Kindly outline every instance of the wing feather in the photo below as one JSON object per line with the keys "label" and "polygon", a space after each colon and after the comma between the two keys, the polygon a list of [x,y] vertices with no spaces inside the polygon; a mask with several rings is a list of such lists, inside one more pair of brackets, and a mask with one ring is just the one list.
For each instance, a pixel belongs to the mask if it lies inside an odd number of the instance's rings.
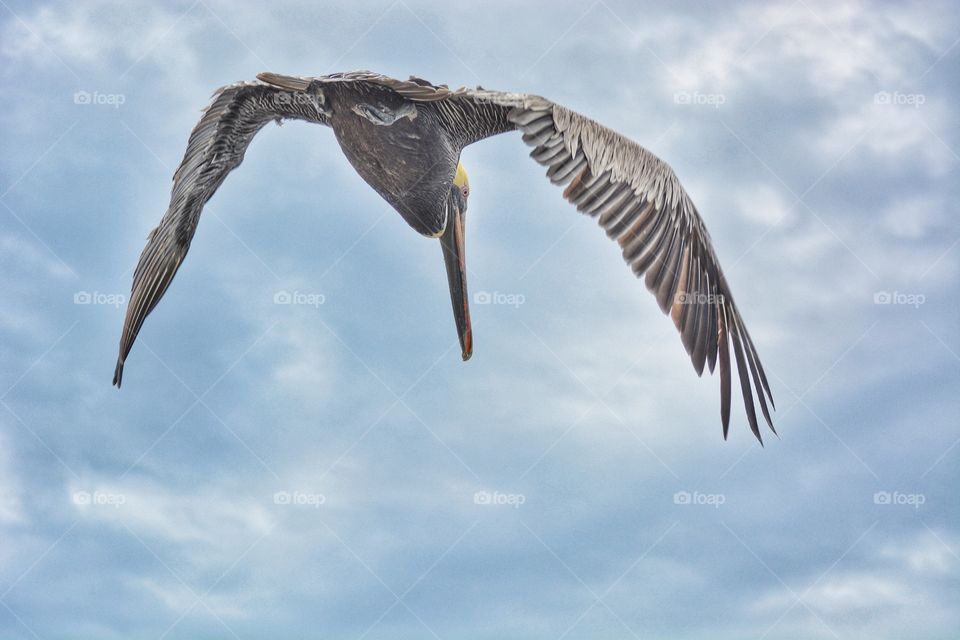
{"label": "wing feather", "polygon": [[718,355],[720,367],[721,405],[721,418],[724,440],[728,436],[731,402],[731,387],[730,364],[726,315],[726,309],[717,305],[718,337]]}
{"label": "wing feather", "polygon": [[740,328],[734,318],[734,325],[730,331],[730,335],[733,346],[744,404],[746,409],[750,427],[755,436],[762,445],[762,440],[757,421],[756,413],[752,395],[751,387],[740,338]]}
{"label": "wing feather", "polygon": [[174,175],[170,203],[159,225],[151,232],[134,273],[133,283],[122,332],[113,383],[119,387],[122,382],[124,363],[146,318],[150,314],[169,287],[187,253],[203,207],[231,170],[239,165],[252,138],[268,121],[293,118],[322,123],[326,121],[319,104],[302,90],[283,89],[258,82],[233,84],[218,90],[191,134],[184,157]]}
{"label": "wing feather", "polygon": [[[570,183],[563,195],[581,212],[596,218],[609,237],[619,243],[625,260],[637,277],[644,276],[646,287],[653,293],[662,311],[670,314],[698,376],[707,365],[712,373],[719,359],[723,434],[727,437],[731,397],[731,371],[730,344],[732,340],[745,412],[752,432],[761,441],[753,395],[755,389],[765,421],[773,429],[767,402],[774,406],[764,369],[727,285],[701,216],[669,166],[643,147],[584,116],[539,96],[478,90],[440,88],[430,100],[442,99],[456,105],[471,103],[473,111],[459,105],[457,113],[470,115],[455,124],[468,129],[462,138],[472,141],[507,130],[504,119],[522,133],[523,142],[533,147],[530,157],[547,168],[547,177],[556,184]],[[410,93],[411,99],[420,99],[422,88]]]}

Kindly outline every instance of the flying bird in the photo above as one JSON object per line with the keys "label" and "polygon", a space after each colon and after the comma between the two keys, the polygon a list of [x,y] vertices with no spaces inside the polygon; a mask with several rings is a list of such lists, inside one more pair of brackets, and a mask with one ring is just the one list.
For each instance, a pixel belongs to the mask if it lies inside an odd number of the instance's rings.
{"label": "flying bird", "polygon": [[435,85],[415,77],[401,81],[364,70],[313,77],[258,73],[258,81],[236,83],[218,89],[190,136],[184,158],[174,175],[170,204],[158,226],[150,234],[135,271],[113,382],[119,388],[126,359],[144,321],[168,288],[187,253],[203,208],[231,170],[239,165],[252,138],[270,121],[301,120],[330,126],[348,162],[419,234],[439,239],[445,263],[455,322],[464,361],[472,355],[473,341],[466,282],[465,217],[470,191],[467,173],[459,161],[462,148],[491,136],[519,130],[535,161],[544,166],[551,183],[564,186],[563,196],[581,212],[594,218],[621,250],[624,259],[638,278],[642,276],[664,314],[669,313],[698,375],[719,365],[723,438],[728,434],[731,399],[731,344],[749,426],[761,444],[754,393],[768,427],[775,433],[768,406],[775,408],[767,377],[721,269],[702,218],[670,167],[647,149],[575,111],[537,95]]}

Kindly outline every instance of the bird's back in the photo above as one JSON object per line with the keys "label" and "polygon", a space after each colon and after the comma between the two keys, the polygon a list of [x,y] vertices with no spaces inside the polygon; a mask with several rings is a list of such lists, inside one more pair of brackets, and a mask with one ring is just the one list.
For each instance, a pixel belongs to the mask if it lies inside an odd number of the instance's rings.
{"label": "bird's back", "polygon": [[442,232],[445,222],[444,200],[449,192],[461,150],[446,130],[434,109],[422,103],[414,103],[389,88],[367,83],[334,83],[323,88],[331,112],[329,121],[344,154],[361,177],[402,215],[409,225],[421,234],[434,236]]}

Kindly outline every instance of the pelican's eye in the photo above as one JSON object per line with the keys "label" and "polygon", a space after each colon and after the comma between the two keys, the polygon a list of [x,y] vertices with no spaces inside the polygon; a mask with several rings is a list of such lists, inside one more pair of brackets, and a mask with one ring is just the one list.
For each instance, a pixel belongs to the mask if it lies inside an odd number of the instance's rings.
{"label": "pelican's eye", "polygon": [[461,189],[462,194],[465,200],[466,199],[470,196],[469,195],[470,191],[468,186],[463,186]]}

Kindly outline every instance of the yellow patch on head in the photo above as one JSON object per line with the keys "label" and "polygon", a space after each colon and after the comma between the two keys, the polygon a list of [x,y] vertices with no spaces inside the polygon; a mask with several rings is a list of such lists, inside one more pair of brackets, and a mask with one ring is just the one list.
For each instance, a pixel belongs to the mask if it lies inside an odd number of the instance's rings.
{"label": "yellow patch on head", "polygon": [[458,163],[457,170],[453,181],[455,185],[461,188],[469,187],[469,183],[468,179],[467,174],[462,164]]}

